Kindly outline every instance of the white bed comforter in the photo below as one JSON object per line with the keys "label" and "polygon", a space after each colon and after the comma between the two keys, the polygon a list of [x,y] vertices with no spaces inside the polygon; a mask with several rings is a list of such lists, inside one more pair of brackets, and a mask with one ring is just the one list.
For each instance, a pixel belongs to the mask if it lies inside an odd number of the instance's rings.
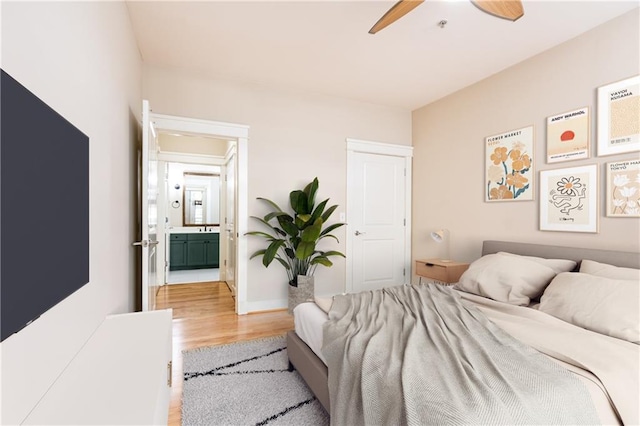
{"label": "white bed comforter", "polygon": [[629,425],[640,425],[640,346],[623,340],[589,331],[573,325],[534,309],[506,304],[475,295],[459,292],[464,300],[476,307],[495,324],[518,340],[555,359],[575,367],[571,370],[592,380],[596,379],[607,395],[611,404],[624,424]]}
{"label": "white bed comforter", "polygon": [[[512,306],[437,286],[403,287],[336,297],[324,329],[323,353],[329,367],[332,424],[519,423],[597,423],[597,417],[586,391],[571,374],[527,346],[531,346],[547,355],[591,371],[604,383],[613,404],[625,423],[638,424],[638,349],[636,345],[588,332],[582,333],[575,327],[535,310]],[[470,306],[475,306],[493,322],[488,321]],[[452,302],[459,299],[462,294],[465,306]],[[500,328],[518,339],[513,339]]]}

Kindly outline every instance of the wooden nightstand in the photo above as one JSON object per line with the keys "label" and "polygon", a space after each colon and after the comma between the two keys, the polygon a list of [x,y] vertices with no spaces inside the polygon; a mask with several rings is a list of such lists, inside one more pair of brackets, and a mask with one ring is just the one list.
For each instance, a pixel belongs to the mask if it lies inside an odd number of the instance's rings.
{"label": "wooden nightstand", "polygon": [[469,267],[469,263],[464,263],[452,261],[445,262],[439,259],[429,259],[425,260],[416,260],[416,273],[420,278],[420,283],[422,283],[422,277],[427,278],[434,282],[435,282],[447,285],[457,283],[460,277],[463,273]]}

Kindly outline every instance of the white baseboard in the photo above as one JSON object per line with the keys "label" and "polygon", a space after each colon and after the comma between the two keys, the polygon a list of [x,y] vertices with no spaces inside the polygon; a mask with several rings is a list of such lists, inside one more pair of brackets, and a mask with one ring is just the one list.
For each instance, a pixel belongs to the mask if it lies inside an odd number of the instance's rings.
{"label": "white baseboard", "polygon": [[247,313],[256,312],[269,310],[282,309],[286,309],[288,306],[288,299],[274,299],[276,300],[257,301],[253,302],[249,301],[245,302],[244,306]]}

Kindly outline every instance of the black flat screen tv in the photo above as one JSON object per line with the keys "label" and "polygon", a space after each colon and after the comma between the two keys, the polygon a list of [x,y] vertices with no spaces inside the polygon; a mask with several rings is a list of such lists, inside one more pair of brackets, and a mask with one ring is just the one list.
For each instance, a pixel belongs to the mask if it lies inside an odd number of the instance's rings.
{"label": "black flat screen tv", "polygon": [[89,138],[3,70],[1,70],[0,97],[0,324],[2,341],[20,330],[87,283],[89,279]]}

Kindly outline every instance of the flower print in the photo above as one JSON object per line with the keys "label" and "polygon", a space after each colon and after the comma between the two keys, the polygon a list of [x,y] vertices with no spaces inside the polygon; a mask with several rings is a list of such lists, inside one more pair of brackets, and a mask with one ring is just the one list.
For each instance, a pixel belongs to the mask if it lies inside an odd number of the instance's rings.
{"label": "flower print", "polygon": [[636,202],[631,200],[629,200],[625,203],[627,204],[627,209],[631,209],[636,207]]}
{"label": "flower print", "polygon": [[511,186],[513,186],[519,189],[523,187],[527,184],[528,181],[529,180],[519,173],[515,173],[517,174],[511,174],[507,175],[507,184]]}
{"label": "flower print", "polygon": [[619,174],[614,176],[614,186],[618,187],[627,185],[630,181],[627,175],[625,174]]}
{"label": "flower print", "polygon": [[625,204],[625,200],[621,199],[614,199],[613,202],[614,206],[617,207],[621,207]]}
{"label": "flower print", "polygon": [[573,176],[567,177],[563,177],[561,180],[557,182],[557,188],[560,193],[564,195],[573,196],[579,195],[577,190],[584,186],[580,182],[580,178],[576,178]]}
{"label": "flower print", "polygon": [[488,151],[490,154],[489,159],[493,164],[488,162],[486,171],[487,181],[487,191],[486,195],[489,200],[510,199],[514,199],[518,198],[522,195],[527,194],[530,188],[529,175],[532,165],[532,158],[526,153],[527,145],[520,141],[515,141],[510,144],[510,147],[504,146],[498,146],[493,148],[493,152]]}
{"label": "flower print", "polygon": [[490,199],[494,200],[499,199],[513,199],[513,193],[504,185],[500,185],[500,186],[496,188],[492,188],[490,192]]}
{"label": "flower print", "polygon": [[525,150],[525,144],[519,141],[517,141],[512,144],[512,149],[515,150],[522,151],[524,148]]}
{"label": "flower print", "polygon": [[497,165],[507,160],[507,148],[505,147],[498,147],[496,148],[495,148],[494,152],[490,157],[494,164]]}
{"label": "flower print", "polygon": [[504,177],[505,173],[503,168],[502,167],[493,165],[489,167],[488,172],[488,180],[493,182],[497,182],[501,181]]}
{"label": "flower print", "polygon": [[636,176],[635,182],[638,183],[640,183],[640,174],[639,172]]}
{"label": "flower print", "polygon": [[636,187],[626,187],[626,186],[621,189],[620,188],[620,193],[623,197],[628,198],[632,197],[635,193],[636,193],[637,189]]}
{"label": "flower print", "polygon": [[525,155],[517,159],[512,162],[512,166],[513,170],[518,172],[524,169],[526,169],[530,167],[530,161],[529,157]]}
{"label": "flower print", "polygon": [[510,157],[512,161],[512,169],[518,172],[524,169],[528,169],[531,165],[531,160],[528,154],[523,155],[521,151],[514,148],[510,153]]}
{"label": "flower print", "polygon": [[636,215],[636,216],[640,214],[640,208],[638,207],[628,207],[625,211],[626,214],[631,215]]}

